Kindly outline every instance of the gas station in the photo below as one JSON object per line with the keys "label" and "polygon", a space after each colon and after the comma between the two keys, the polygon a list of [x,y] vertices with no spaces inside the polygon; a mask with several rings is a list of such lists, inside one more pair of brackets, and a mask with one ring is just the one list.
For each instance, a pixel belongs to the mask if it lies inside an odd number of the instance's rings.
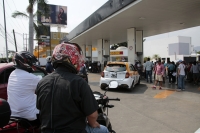
{"label": "gas station", "polygon": [[92,14],[69,33],[63,40],[79,44],[82,48],[84,54],[87,59],[92,60],[99,61],[102,63],[105,61],[110,60],[111,56],[113,57],[113,53],[110,49],[110,45],[125,42],[127,42],[127,60],[134,63],[136,59],[137,60],[143,61],[143,38],[151,36],[174,31],[194,27],[200,25],[200,16],[199,18],[200,10],[200,0],[166,0],[109,0]]}

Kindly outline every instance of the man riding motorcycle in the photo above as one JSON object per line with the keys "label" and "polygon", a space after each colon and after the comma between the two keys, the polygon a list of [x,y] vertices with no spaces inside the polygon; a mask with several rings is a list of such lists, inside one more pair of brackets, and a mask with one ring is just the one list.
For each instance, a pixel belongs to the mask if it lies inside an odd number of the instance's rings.
{"label": "man riding motorcycle", "polygon": [[49,55],[46,59],[47,63],[46,64],[46,69],[47,73],[52,73],[54,70],[52,64],[51,65],[52,57],[50,56]]}
{"label": "man riding motorcycle", "polygon": [[40,125],[39,119],[38,117],[39,111],[36,107],[36,99],[35,90],[38,83],[42,78],[41,76],[36,76],[29,72],[35,71],[36,69],[35,63],[37,62],[37,59],[30,53],[26,51],[20,51],[22,52],[17,52],[13,57],[13,61],[15,65],[16,69],[10,74],[8,81],[7,91],[8,97],[8,102],[10,106],[11,110],[11,116],[19,117],[24,118],[30,121],[31,121],[32,124],[36,125]]}
{"label": "man riding motorcycle", "polygon": [[84,57],[83,59],[82,51],[78,44],[72,43],[63,43],[56,46],[53,52],[52,59],[53,66],[55,70],[52,74],[48,75],[41,80],[38,84],[36,91],[37,97],[37,107],[40,111],[41,129],[42,133],[88,133],[108,133],[108,129],[97,122],[98,112],[97,114],[98,105],[94,97],[91,89],[85,80],[79,76],[77,74],[84,62]]}

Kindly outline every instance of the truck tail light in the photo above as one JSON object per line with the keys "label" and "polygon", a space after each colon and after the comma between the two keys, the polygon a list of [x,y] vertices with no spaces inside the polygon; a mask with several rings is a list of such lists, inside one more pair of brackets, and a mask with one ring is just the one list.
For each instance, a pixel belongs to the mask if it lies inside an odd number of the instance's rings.
{"label": "truck tail light", "polygon": [[127,72],[125,76],[125,78],[129,78],[130,74]]}
{"label": "truck tail light", "polygon": [[101,76],[104,77],[104,72],[101,72]]}

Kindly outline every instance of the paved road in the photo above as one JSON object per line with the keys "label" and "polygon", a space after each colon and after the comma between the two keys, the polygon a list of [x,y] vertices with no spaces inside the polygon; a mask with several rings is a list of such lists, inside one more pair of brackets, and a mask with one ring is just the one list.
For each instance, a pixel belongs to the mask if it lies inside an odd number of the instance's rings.
{"label": "paved road", "polygon": [[[198,86],[192,85],[186,82],[186,91],[182,92],[178,92],[174,91],[177,85],[170,85],[166,83],[162,90],[151,90],[152,84],[148,84],[144,81],[141,81],[141,84],[136,86],[132,92],[123,89],[111,90],[108,91],[107,94],[110,98],[115,98],[117,97],[121,99],[121,101],[111,101],[110,104],[115,104],[115,108],[109,109],[109,117],[111,121],[114,130],[118,133],[195,133],[200,127],[200,90],[198,90]],[[97,91],[104,92],[99,87],[99,82],[100,76],[99,74],[89,73],[89,83],[93,91]]]}

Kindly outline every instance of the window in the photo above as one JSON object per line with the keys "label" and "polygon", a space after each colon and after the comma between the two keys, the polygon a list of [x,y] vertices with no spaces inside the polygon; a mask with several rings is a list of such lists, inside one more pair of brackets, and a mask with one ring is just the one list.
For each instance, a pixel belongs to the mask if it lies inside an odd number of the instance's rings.
{"label": "window", "polygon": [[126,71],[126,66],[122,64],[108,64],[106,67],[106,71],[117,72],[122,71]]}

